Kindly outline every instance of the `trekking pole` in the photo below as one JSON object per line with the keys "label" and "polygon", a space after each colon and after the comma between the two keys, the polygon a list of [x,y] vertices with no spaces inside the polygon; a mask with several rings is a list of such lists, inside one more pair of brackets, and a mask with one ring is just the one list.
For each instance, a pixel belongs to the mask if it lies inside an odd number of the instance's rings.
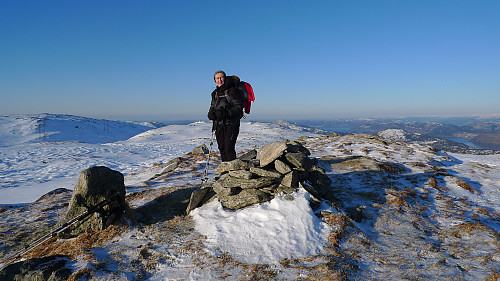
{"label": "trekking pole", "polygon": [[211,154],[214,141],[215,133],[215,131],[212,131],[212,134],[210,142],[209,151],[206,165],[204,170],[203,177],[201,181],[201,187],[203,187],[206,183],[208,180],[208,174],[210,159]]}
{"label": "trekking pole", "polygon": [[186,215],[189,215],[190,211],[196,208],[200,203],[201,202],[208,191],[208,188],[205,187],[205,185],[208,181],[208,173],[210,162],[210,155],[212,152],[213,143],[214,141],[215,131],[212,131],[212,134],[210,142],[210,146],[207,160],[202,179],[201,180],[201,185],[200,189],[194,190],[191,194],[190,199],[188,205],[186,209]]}
{"label": "trekking pole", "polygon": [[65,231],[78,222],[94,213],[99,209],[113,202],[112,200],[119,195],[118,192],[110,197],[91,207],[81,214],[75,217],[64,223],[64,224],[53,231],[41,237],[25,247],[25,248],[14,255],[6,259],[1,265],[0,270],[2,270],[6,267],[14,262],[21,257],[39,246],[53,237]]}

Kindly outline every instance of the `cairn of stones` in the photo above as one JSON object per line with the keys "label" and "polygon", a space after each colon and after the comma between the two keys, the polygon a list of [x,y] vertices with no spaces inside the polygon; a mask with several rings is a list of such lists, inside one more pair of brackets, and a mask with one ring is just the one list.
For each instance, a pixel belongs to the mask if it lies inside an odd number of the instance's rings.
{"label": "cairn of stones", "polygon": [[226,208],[234,210],[269,201],[279,194],[291,194],[299,188],[304,188],[316,199],[324,197],[328,192],[332,183],[322,168],[317,165],[317,159],[309,157],[311,152],[298,141],[283,140],[285,141],[268,143],[257,151],[253,150],[235,160],[221,163],[214,171],[220,176],[211,186],[221,204]]}

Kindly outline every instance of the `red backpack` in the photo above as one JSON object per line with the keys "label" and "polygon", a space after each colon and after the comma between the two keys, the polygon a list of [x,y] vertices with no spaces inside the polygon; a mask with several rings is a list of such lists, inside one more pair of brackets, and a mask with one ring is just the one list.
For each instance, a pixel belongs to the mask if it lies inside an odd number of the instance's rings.
{"label": "red backpack", "polygon": [[244,111],[246,114],[250,114],[251,102],[255,101],[255,98],[252,86],[247,82],[241,81],[238,76],[234,75],[233,76],[229,76],[235,81],[238,86],[239,89],[242,94],[243,105]]}

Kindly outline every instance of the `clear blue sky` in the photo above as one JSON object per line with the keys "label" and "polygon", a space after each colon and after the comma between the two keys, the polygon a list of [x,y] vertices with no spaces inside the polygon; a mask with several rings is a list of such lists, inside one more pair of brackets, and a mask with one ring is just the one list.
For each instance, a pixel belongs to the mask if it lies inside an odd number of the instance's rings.
{"label": "clear blue sky", "polygon": [[487,114],[500,113],[500,1],[343,1],[75,1],[44,1],[0,0],[0,114],[33,113],[60,113],[116,119],[139,120],[205,119],[210,99],[209,95],[214,87],[213,74],[218,68],[239,76],[253,85],[257,97],[249,119],[331,119],[336,118]]}

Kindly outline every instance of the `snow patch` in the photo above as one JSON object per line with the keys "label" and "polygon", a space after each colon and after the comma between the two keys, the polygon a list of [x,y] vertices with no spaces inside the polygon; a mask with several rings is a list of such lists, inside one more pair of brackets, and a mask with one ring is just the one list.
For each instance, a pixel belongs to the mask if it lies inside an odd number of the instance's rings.
{"label": "snow patch", "polygon": [[301,188],[299,191],[293,194],[293,200],[288,200],[283,196],[276,197],[268,203],[264,203],[240,210],[234,211],[224,209],[219,202],[215,200],[191,212],[196,224],[196,230],[207,236],[208,245],[215,251],[219,248],[222,252],[229,252],[233,258],[239,261],[256,264],[278,263],[285,258],[299,258],[313,256],[323,253],[331,227],[314,215],[309,205],[309,195]]}
{"label": "snow patch", "polygon": [[397,141],[405,141],[406,139],[406,134],[404,130],[400,129],[388,129],[378,133],[379,136]]}

